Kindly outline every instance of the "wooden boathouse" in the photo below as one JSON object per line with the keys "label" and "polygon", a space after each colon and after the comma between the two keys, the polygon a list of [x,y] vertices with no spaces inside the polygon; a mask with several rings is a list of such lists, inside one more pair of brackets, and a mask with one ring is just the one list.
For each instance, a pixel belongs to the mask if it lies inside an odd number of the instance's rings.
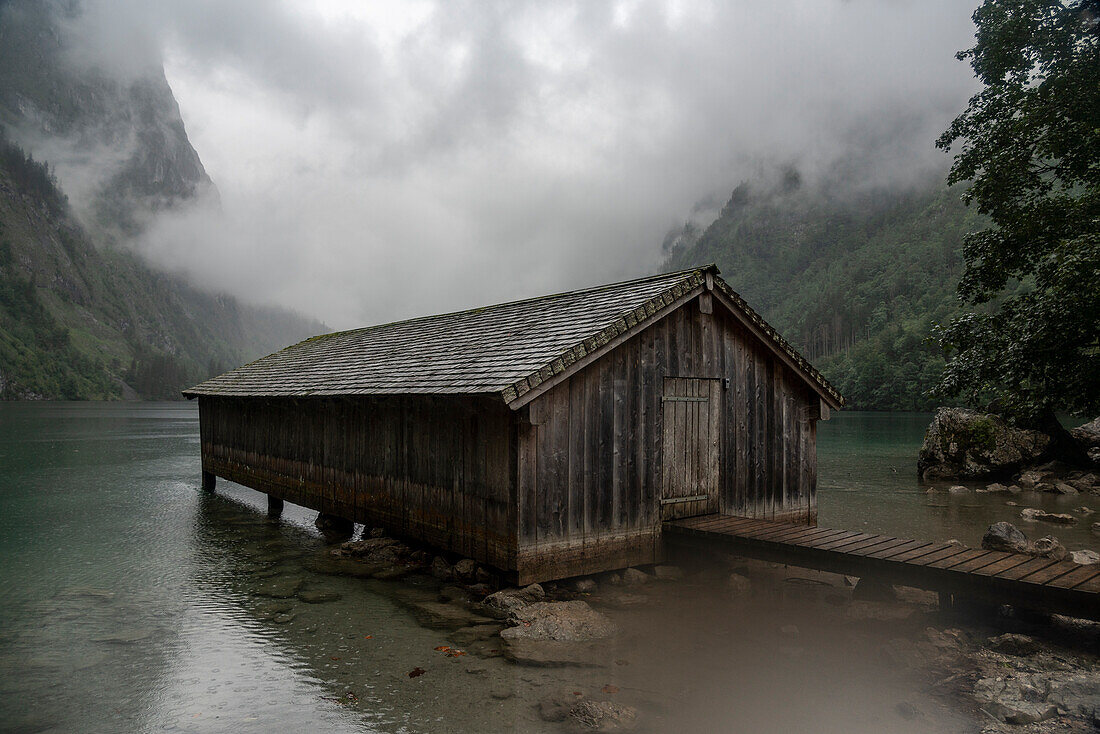
{"label": "wooden boathouse", "polygon": [[318,336],[197,385],[183,393],[199,400],[202,464],[205,486],[219,476],[296,504],[372,526],[495,566],[523,584],[661,561],[663,521],[715,513],[809,525],[816,524],[816,422],[843,404],[839,393],[720,278],[717,267],[710,266],[549,296]]}

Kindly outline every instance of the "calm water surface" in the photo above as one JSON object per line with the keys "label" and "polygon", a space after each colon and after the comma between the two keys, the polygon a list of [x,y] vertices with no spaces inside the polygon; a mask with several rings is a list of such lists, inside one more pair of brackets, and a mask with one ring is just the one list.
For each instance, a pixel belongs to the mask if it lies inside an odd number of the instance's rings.
{"label": "calm water surface", "polygon": [[[311,526],[313,514],[289,505],[281,522],[266,520],[262,495],[222,481],[216,496],[200,494],[196,406],[185,404],[0,404],[0,732],[560,731],[538,717],[534,704],[550,695],[599,695],[603,686],[614,685],[620,700],[640,708],[643,732],[737,724],[749,730],[906,731],[910,724],[891,713],[897,700],[915,701],[911,683],[882,668],[873,636],[822,622],[825,615],[800,601],[766,598],[758,609],[717,597],[709,585],[684,583],[675,593],[652,591],[648,603],[607,611],[624,630],[604,664],[594,668],[539,668],[514,665],[499,656],[500,639],[480,639],[410,612],[410,602],[433,601],[439,591],[426,579],[387,583],[315,573],[327,553]],[[820,524],[940,540],[952,537],[974,543],[988,523],[1018,516],[1001,495],[928,495],[915,481],[914,458],[928,415],[842,414],[820,428]],[[1097,500],[1021,496],[1022,504],[1068,510]],[[1085,522],[1075,529],[1052,528],[1071,547],[1096,547]],[[926,730],[931,720],[951,731],[959,722],[924,699],[917,702],[931,716],[911,731]],[[800,690],[799,704],[776,707],[771,691]],[[448,660],[433,648],[458,641],[470,654]],[[310,605],[293,591],[326,592],[337,600]],[[796,647],[791,644],[788,623],[798,623],[802,638]],[[830,675],[838,663],[846,665],[847,677]],[[857,693],[858,705],[834,706]],[[429,672],[410,680],[414,666]]]}

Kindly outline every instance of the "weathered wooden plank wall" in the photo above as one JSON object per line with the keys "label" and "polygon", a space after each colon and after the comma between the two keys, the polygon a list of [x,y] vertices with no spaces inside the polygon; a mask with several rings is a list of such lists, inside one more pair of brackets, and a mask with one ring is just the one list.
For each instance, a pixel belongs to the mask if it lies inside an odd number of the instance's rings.
{"label": "weathered wooden plank wall", "polygon": [[224,398],[200,397],[200,428],[204,470],[303,506],[386,529],[507,570],[515,567],[516,512],[513,485],[516,469],[512,412],[501,401],[480,397],[412,396],[341,399],[320,398],[300,399]]}
{"label": "weathered wooden plank wall", "polygon": [[517,465],[519,548],[518,566],[520,581],[551,579],[660,560],[660,497],[662,482],[662,399],[664,377],[729,378],[730,387],[719,391],[722,403],[719,512],[766,519],[811,522],[816,521],[816,425],[818,398],[807,385],[720,306],[708,314],[694,300],[529,403],[518,430]]}

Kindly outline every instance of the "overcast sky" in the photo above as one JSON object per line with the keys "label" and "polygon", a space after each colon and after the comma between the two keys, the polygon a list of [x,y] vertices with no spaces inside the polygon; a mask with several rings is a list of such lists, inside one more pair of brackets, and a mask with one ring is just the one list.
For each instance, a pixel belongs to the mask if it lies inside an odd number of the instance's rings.
{"label": "overcast sky", "polygon": [[733,186],[771,164],[797,164],[809,178],[854,151],[872,162],[865,175],[877,182],[904,182],[947,162],[932,142],[976,88],[968,66],[953,56],[972,42],[971,3],[964,0],[876,0],[601,2],[433,2],[371,3],[354,0],[89,0],[81,34],[121,74],[162,59],[193,143],[221,194],[221,213],[205,208],[160,220],[142,245],[155,261],[249,300],[282,304],[343,328],[545,293],[646,274],[660,267],[662,236],[704,198],[725,200]]}

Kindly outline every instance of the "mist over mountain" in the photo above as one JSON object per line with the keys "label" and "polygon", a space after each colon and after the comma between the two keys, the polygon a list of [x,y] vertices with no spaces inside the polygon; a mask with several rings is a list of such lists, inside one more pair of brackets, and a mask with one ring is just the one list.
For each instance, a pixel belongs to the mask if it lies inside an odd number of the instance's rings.
{"label": "mist over mountain", "polygon": [[66,29],[81,17],[81,4],[56,0],[6,0],[0,7],[0,122],[7,127],[9,137],[40,159],[48,161],[78,213],[88,226],[110,236],[131,237],[139,233],[157,212],[192,202],[202,196],[216,197],[216,191],[187,136],[178,106],[161,67],[152,63],[119,76],[116,70],[103,68],[81,52]]}
{"label": "mist over mountain", "polygon": [[717,262],[725,279],[830,379],[855,409],[902,410],[930,409],[935,403],[926,392],[936,385],[945,359],[931,335],[934,325],[945,324],[961,309],[954,290],[963,269],[962,242],[965,233],[981,228],[980,215],[963,205],[960,191],[946,187],[941,176],[932,174],[907,186],[853,187],[847,175],[806,185],[795,168],[775,170],[736,187],[716,218],[709,225],[692,220],[666,235],[667,266],[672,269]]}
{"label": "mist over mountain", "polygon": [[80,0],[81,14],[63,27],[81,62],[126,79],[163,66],[204,167],[217,184],[221,206],[177,207],[158,217],[133,245],[153,263],[253,301],[286,305],[346,328],[581,287],[654,272],[663,262],[659,235],[707,196],[724,201],[734,186],[761,168],[795,164],[807,182],[826,176],[841,162],[866,187],[918,180],[944,160],[931,143],[975,89],[973,75],[953,55],[973,37],[969,5],[955,0],[816,0],[791,4],[736,0],[632,0],[621,2],[482,3],[464,0],[370,3],[341,0],[160,0]]}
{"label": "mist over mountain", "polygon": [[160,68],[147,68],[124,80],[82,63],[64,43],[64,26],[78,11],[77,4],[8,0],[0,5],[0,398],[95,399],[130,397],[177,399],[182,387],[325,329],[324,324],[277,309],[249,306],[230,296],[197,289],[184,278],[151,267],[131,246],[163,213],[217,200],[215,190],[186,134],[176,101]]}

